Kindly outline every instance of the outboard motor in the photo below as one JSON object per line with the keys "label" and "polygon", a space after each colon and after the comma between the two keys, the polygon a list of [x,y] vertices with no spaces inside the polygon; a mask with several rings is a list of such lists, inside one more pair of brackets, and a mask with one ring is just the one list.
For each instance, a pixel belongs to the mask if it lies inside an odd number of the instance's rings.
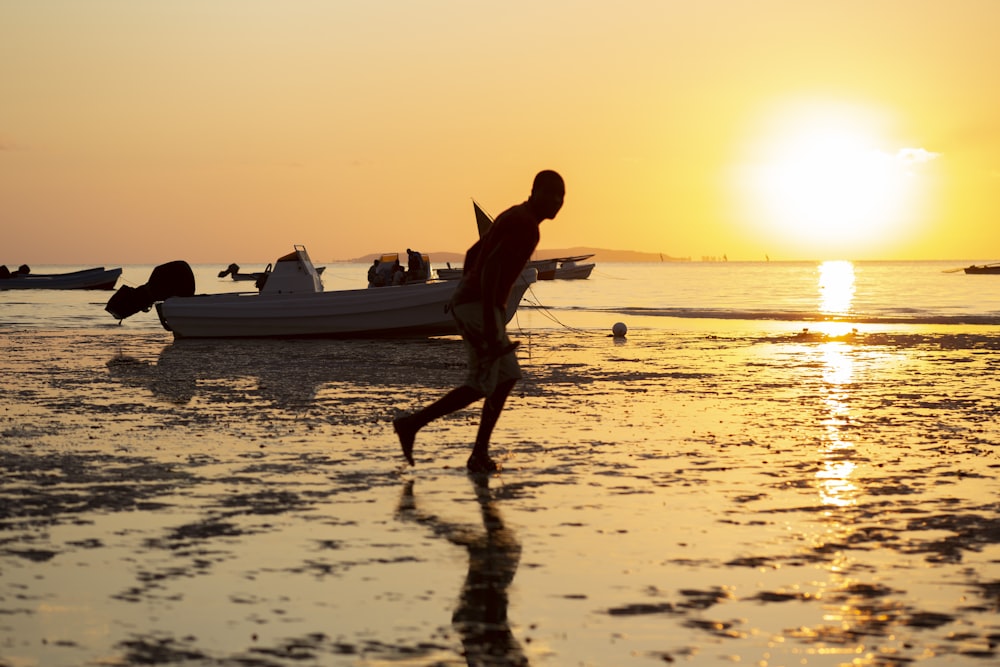
{"label": "outboard motor", "polygon": [[219,272],[218,275],[219,278],[224,278],[228,275],[234,275],[234,279],[237,273],[238,274],[240,270],[240,266],[236,263],[232,263],[224,270]]}
{"label": "outboard motor", "polygon": [[195,281],[193,272],[188,263],[180,260],[160,265],[154,268],[146,284],[136,288],[124,285],[108,300],[105,310],[120,321],[140,311],[149,311],[154,302],[161,301],[173,296],[194,296]]}

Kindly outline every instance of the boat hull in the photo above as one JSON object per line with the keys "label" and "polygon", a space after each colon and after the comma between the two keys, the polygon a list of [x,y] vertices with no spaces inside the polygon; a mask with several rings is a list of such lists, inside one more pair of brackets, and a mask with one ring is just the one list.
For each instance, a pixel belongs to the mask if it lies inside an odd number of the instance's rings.
{"label": "boat hull", "polygon": [[964,271],[967,274],[1000,274],[1000,266],[992,265],[986,266],[970,266],[965,268]]}
{"label": "boat hull", "polygon": [[559,280],[580,279],[588,279],[596,265],[592,263],[586,264],[571,266],[561,266],[554,272],[553,279]]}
{"label": "boat hull", "polygon": [[84,290],[113,290],[122,272],[121,268],[107,269],[100,267],[78,271],[59,274],[35,274],[17,275],[10,278],[0,279],[0,290],[31,289],[67,290],[71,289]]}
{"label": "boat hull", "polygon": [[594,254],[588,254],[529,261],[528,266],[538,270],[538,280],[575,279],[587,279],[596,264],[576,264],[590,258]]}
{"label": "boat hull", "polygon": [[[459,281],[442,281],[379,288],[283,294],[240,293],[173,297],[156,304],[161,323],[178,338],[352,338],[419,337],[455,334],[457,330],[448,306]],[[536,272],[530,270],[525,272],[512,291],[507,310],[508,318],[512,317],[525,291],[536,278]]]}

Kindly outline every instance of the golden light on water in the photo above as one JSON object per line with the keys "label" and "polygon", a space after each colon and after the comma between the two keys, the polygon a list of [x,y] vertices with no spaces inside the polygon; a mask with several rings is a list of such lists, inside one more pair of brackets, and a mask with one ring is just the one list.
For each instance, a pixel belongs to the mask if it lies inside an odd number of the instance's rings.
{"label": "golden light on water", "polygon": [[819,276],[818,280],[819,298],[819,309],[823,314],[834,315],[845,315],[850,312],[855,292],[855,276],[853,262],[840,260],[838,261],[824,261],[818,266]]}
{"label": "golden light on water", "polygon": [[854,461],[855,445],[848,435],[852,415],[848,399],[854,371],[853,361],[850,355],[851,347],[845,343],[831,342],[823,345],[821,351],[823,366],[822,377],[825,389],[824,401],[829,415],[824,423],[824,438],[821,448],[821,467],[816,475],[819,492],[824,505],[841,507],[856,504],[859,490],[852,477],[858,467]]}
{"label": "golden light on water", "polygon": [[843,336],[850,333],[855,327],[848,321],[835,321],[851,314],[855,293],[855,275],[853,263],[845,260],[823,261],[818,267],[817,290],[817,312],[826,317],[832,318],[832,321],[818,322],[813,326],[827,336]]}

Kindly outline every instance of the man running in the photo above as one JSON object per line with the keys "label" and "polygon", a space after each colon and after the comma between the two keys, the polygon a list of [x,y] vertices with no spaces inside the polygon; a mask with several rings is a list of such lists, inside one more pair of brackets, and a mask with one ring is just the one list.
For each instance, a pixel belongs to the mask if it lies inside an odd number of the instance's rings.
{"label": "man running", "polygon": [[480,422],[472,452],[467,462],[468,471],[475,473],[498,472],[499,466],[489,457],[489,440],[506,400],[515,383],[522,377],[514,350],[517,345],[506,334],[506,303],[512,288],[538,244],[540,238],[539,225],[544,220],[554,218],[564,204],[565,186],[562,177],[554,171],[546,170],[536,174],[529,199],[502,212],[487,231],[466,253],[462,277],[451,302],[451,311],[464,341],[468,359],[468,374],[463,384],[417,412],[394,420],[393,425],[408,464],[414,465],[413,450],[417,432],[433,420],[465,408],[475,401],[484,398]]}

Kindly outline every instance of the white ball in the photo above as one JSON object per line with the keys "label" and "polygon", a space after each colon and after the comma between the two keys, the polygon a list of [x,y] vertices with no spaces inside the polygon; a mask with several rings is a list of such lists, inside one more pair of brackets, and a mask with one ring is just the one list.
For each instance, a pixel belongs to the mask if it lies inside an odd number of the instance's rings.
{"label": "white ball", "polygon": [[614,337],[625,337],[628,329],[625,323],[621,322],[618,322],[613,325],[612,330]]}

